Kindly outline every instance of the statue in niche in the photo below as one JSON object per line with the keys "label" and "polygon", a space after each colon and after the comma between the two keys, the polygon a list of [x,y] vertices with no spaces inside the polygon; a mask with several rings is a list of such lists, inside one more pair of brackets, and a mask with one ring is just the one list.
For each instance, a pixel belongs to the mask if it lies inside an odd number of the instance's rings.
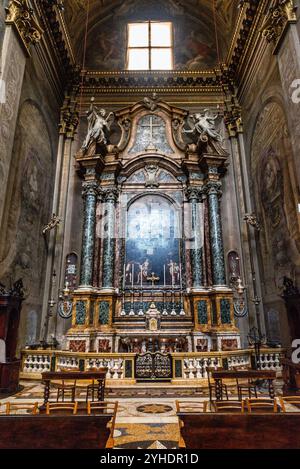
{"label": "statue in niche", "polygon": [[202,113],[196,113],[191,116],[192,120],[188,118],[188,122],[190,126],[189,130],[184,129],[183,132],[187,134],[192,134],[197,137],[197,142],[202,136],[207,136],[214,140],[218,142],[222,142],[222,137],[215,127],[215,122],[219,115],[212,116],[209,109],[205,109]]}
{"label": "statue in niche", "polygon": [[94,104],[94,97],[91,100],[91,105],[89,111],[87,111],[88,129],[86,137],[81,148],[85,152],[88,150],[92,143],[107,145],[109,142],[110,128],[112,123],[114,119],[114,113],[110,112],[106,117],[106,110],[102,108],[98,109]]}
{"label": "statue in niche", "polygon": [[153,164],[149,164],[145,166],[146,176],[145,188],[146,187],[159,187],[159,183],[157,179],[158,167],[157,165]]}

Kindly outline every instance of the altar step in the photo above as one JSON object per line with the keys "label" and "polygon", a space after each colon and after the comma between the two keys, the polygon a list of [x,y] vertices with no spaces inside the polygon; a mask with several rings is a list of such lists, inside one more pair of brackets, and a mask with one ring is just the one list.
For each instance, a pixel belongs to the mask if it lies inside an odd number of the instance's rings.
{"label": "altar step", "polygon": [[128,398],[133,397],[137,398],[154,397],[204,397],[208,395],[208,388],[197,385],[176,385],[169,383],[138,383],[127,386],[107,386],[105,392],[105,397],[124,397]]}

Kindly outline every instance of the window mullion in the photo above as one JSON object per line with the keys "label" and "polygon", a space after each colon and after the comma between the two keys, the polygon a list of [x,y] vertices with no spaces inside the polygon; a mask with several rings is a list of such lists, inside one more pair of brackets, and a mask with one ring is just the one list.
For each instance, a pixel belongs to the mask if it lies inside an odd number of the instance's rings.
{"label": "window mullion", "polygon": [[150,20],[148,24],[149,30],[149,36],[148,45],[149,61],[149,70],[153,69],[152,68],[151,57],[151,48],[152,44],[151,31],[151,22]]}

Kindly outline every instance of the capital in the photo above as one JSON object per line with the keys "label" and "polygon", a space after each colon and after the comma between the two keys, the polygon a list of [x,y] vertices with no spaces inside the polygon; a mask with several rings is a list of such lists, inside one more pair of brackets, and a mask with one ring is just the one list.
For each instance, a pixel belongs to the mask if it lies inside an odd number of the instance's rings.
{"label": "capital", "polygon": [[204,188],[204,192],[209,196],[212,195],[216,195],[219,197],[223,196],[222,195],[222,183],[219,181],[208,181],[205,186]]}
{"label": "capital", "polygon": [[296,8],[293,0],[276,0],[275,4],[271,7],[269,9],[266,15],[265,21],[263,24],[261,32],[263,36],[267,41],[267,42],[276,44],[274,53],[276,54],[278,47],[277,47],[282,37],[286,30],[287,23],[297,23]]}
{"label": "capital", "polygon": [[110,187],[112,188],[107,188],[102,190],[103,198],[104,201],[107,202],[111,202],[116,203],[118,199],[119,195],[119,192],[117,188],[115,187]]}
{"label": "capital", "polygon": [[63,105],[61,109],[59,129],[61,134],[65,134],[69,138],[74,138],[79,121],[79,114],[76,108],[76,103],[72,103],[70,99]]}
{"label": "capital", "polygon": [[30,55],[30,45],[38,43],[41,39],[43,33],[43,29],[40,26],[37,19],[34,14],[33,10],[30,5],[28,0],[10,0],[7,8],[6,9],[7,16],[6,17],[6,24],[14,25],[18,33],[24,47],[28,55]]}
{"label": "capital", "polygon": [[82,187],[82,197],[85,198],[88,196],[93,196],[97,197],[100,191],[98,183],[94,181],[89,181],[87,182],[83,182]]}
{"label": "capital", "polygon": [[185,194],[189,202],[190,201],[196,201],[198,202],[202,200],[202,188],[198,187],[189,186],[185,191]]}

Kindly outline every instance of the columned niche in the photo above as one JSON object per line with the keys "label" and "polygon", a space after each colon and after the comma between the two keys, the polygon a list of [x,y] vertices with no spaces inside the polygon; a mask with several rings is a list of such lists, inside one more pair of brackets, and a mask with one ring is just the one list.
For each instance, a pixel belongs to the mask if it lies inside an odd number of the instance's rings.
{"label": "columned niche", "polygon": [[[207,111],[189,116],[187,112],[161,101],[155,95],[108,116],[92,104],[88,115],[89,125],[87,137],[76,157],[78,175],[82,180],[82,202],[84,207],[80,285],[73,293],[72,327],[67,334],[68,350],[77,352],[164,353],[221,350],[240,349],[240,336],[234,320],[233,293],[226,283],[220,204],[222,193],[222,179],[226,177],[227,153],[223,148],[220,133],[216,130],[219,117]],[[119,143],[114,145],[109,142],[112,129],[119,135]]]}

